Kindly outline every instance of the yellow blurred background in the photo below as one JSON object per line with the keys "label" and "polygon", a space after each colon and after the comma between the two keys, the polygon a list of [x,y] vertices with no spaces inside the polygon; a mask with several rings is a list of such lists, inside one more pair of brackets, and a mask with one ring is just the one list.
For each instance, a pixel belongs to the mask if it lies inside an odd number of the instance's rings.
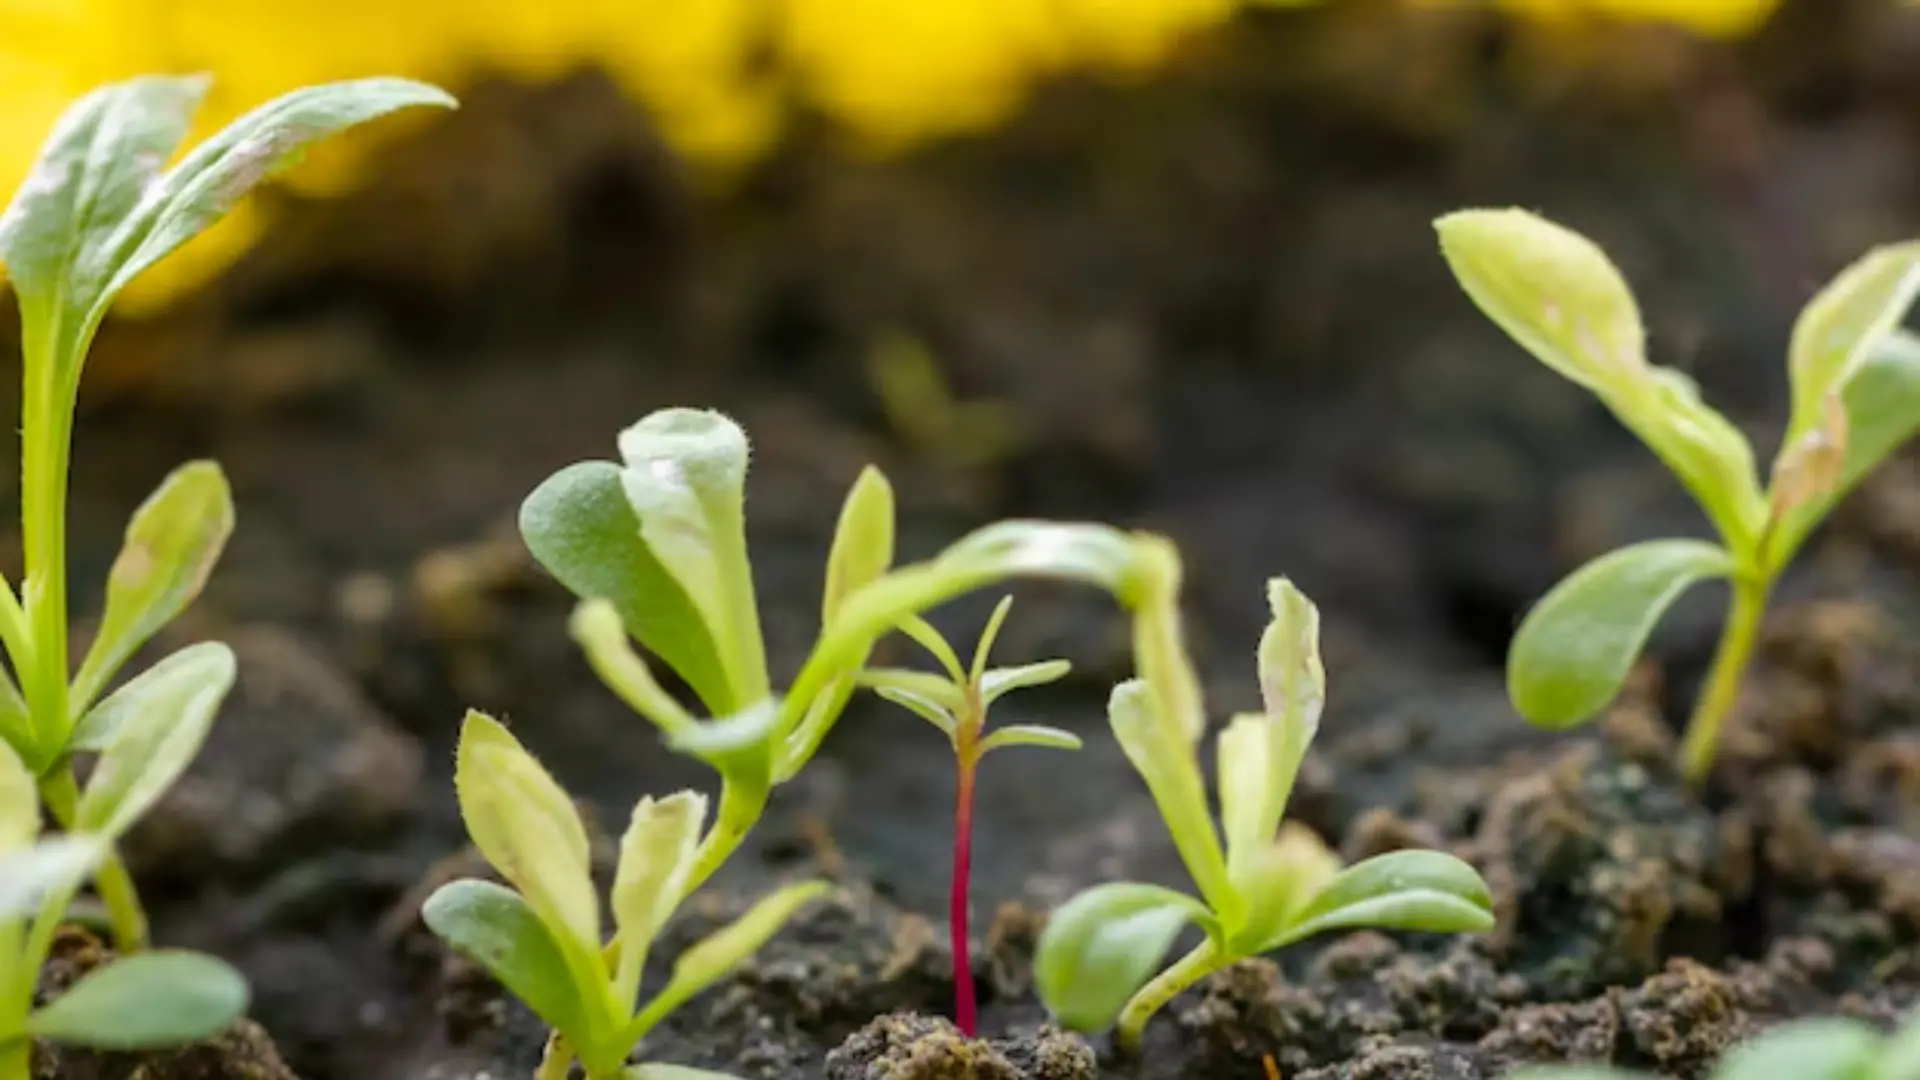
{"label": "yellow blurred background", "polygon": [[[206,71],[216,76],[199,136],[276,94],[308,83],[373,74],[404,74],[458,88],[481,73],[541,81],[584,65],[599,65],[651,110],[668,141],[690,161],[721,169],[750,160],[772,142],[795,101],[820,110],[882,152],[925,138],[988,126],[1016,105],[1034,80],[1063,70],[1092,69],[1124,74],[1148,70],[1186,35],[1216,23],[1248,4],[1293,4],[1309,0],[463,0],[0,0],[0,190],[14,190],[62,107],[94,86],[140,73]],[[1562,25],[1593,18],[1657,19],[1710,35],[1742,35],[1763,21],[1777,0],[1486,0],[1534,19]],[[152,308],[207,279],[247,246],[262,226],[259,207],[250,205],[136,284],[123,307]],[[319,151],[286,179],[303,193],[324,195],[351,187],[368,144],[423,118],[398,119]],[[1407,0],[1414,3],[1470,3],[1474,0]]]}

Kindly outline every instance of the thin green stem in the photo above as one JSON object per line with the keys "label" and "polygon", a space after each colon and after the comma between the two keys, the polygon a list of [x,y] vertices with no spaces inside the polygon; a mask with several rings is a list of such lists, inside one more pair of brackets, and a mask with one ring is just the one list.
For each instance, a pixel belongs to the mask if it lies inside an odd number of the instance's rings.
{"label": "thin green stem", "polygon": [[1687,781],[1697,788],[1703,785],[1711,771],[1724,721],[1737,702],[1742,680],[1757,639],[1769,593],[1770,581],[1761,575],[1734,579],[1728,617],[1705,684],[1688,724],[1681,754],[1681,769]]}
{"label": "thin green stem", "polygon": [[723,777],[718,810],[714,824],[702,839],[696,852],[695,862],[682,895],[691,895],[715,873],[733,853],[765,810],[770,792],[768,785],[744,785]]}
{"label": "thin green stem", "polygon": [[44,752],[55,753],[67,730],[68,643],[65,533],[67,488],[74,404],[60,363],[57,319],[38,307],[23,313],[22,522],[26,573],[21,594],[33,651],[32,671],[21,673],[36,736]]}
{"label": "thin green stem", "polygon": [[1164,1006],[1181,992],[1208,975],[1224,966],[1226,959],[1210,937],[1145,985],[1129,1000],[1118,1020],[1117,1035],[1121,1048],[1130,1053],[1137,1052],[1141,1046],[1147,1022]]}
{"label": "thin green stem", "polygon": [[574,1056],[565,1039],[558,1031],[551,1033],[544,1048],[542,1057],[535,1071],[533,1080],[568,1080],[574,1060]]}
{"label": "thin green stem", "polygon": [[[116,947],[124,954],[144,950],[148,943],[148,922],[130,874],[117,850],[110,850],[95,874],[95,885],[106,908]],[[40,783],[42,796],[62,828],[70,830],[74,827],[80,794],[71,765],[61,765]]]}

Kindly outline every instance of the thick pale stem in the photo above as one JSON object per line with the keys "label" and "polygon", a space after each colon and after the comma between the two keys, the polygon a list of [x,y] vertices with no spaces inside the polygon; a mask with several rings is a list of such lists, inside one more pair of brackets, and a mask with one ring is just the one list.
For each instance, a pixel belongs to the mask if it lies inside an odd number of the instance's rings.
{"label": "thick pale stem", "polygon": [[57,754],[70,723],[67,716],[68,644],[65,535],[66,509],[73,403],[67,380],[61,371],[56,320],[43,311],[23,312],[24,399],[22,413],[22,522],[25,569],[22,598],[33,648],[33,670],[21,674],[36,738],[44,755]]}
{"label": "thick pale stem", "polygon": [[961,750],[958,760],[956,810],[952,873],[950,887],[950,944],[953,958],[956,1024],[964,1035],[972,1039],[977,1033],[977,996],[971,964],[969,924],[970,879],[976,751],[969,747]]}
{"label": "thick pale stem", "polygon": [[1703,785],[1711,771],[1724,721],[1737,702],[1742,680],[1759,633],[1768,596],[1769,582],[1762,578],[1734,580],[1728,617],[1705,684],[1687,728],[1681,755],[1681,767],[1686,780],[1696,787]]}
{"label": "thick pale stem", "polygon": [[[123,953],[139,952],[147,947],[149,928],[145,913],[130,875],[116,849],[108,853],[95,874],[94,881],[102,902],[106,907],[116,946]],[[80,793],[71,766],[62,765],[41,782],[42,797],[63,829],[73,829]]]}
{"label": "thick pale stem", "polygon": [[1223,966],[1224,960],[1210,937],[1146,984],[1129,1000],[1118,1021],[1117,1035],[1121,1048],[1130,1053],[1137,1052],[1140,1048],[1147,1023],[1157,1012],[1182,991]]}

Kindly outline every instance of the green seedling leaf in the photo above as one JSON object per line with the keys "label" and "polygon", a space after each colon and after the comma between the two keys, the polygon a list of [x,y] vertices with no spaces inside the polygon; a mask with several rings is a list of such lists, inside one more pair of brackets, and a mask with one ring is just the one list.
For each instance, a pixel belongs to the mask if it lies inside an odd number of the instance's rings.
{"label": "green seedling leaf", "polygon": [[904,693],[934,703],[947,712],[956,712],[965,706],[964,689],[940,675],[908,669],[888,668],[868,668],[861,671],[858,680],[859,684],[880,693],[891,691]]}
{"label": "green seedling leaf", "polygon": [[1005,623],[1013,602],[1013,597],[1009,594],[998,601],[977,641],[969,674],[969,683],[980,684],[985,676],[992,648]]}
{"label": "green seedling leaf", "polygon": [[876,468],[869,466],[863,470],[844,503],[829,557],[823,597],[823,622],[830,621],[847,596],[857,589],[879,578],[892,564],[895,534],[895,513],[893,492],[885,476]]}
{"label": "green seedling leaf", "polygon": [[[31,747],[33,742],[33,730],[31,716],[27,705],[18,687],[8,672],[0,671],[0,741],[12,747]],[[0,590],[7,587],[0,581]]]}
{"label": "green seedling leaf", "polygon": [[0,919],[17,918],[34,913],[48,896],[76,887],[95,868],[106,853],[107,847],[99,838],[81,835],[67,835],[43,840],[31,846],[0,854]]}
{"label": "green seedling leaf", "polygon": [[99,630],[75,679],[72,700],[75,711],[83,711],[130,656],[198,596],[234,528],[234,509],[227,480],[216,462],[199,461],[177,468],[133,515],[108,579],[106,603]]}
{"label": "green seedling leaf", "polygon": [[40,833],[42,823],[40,801],[36,778],[9,744],[0,742],[0,855],[27,848]]}
{"label": "green seedling leaf", "polygon": [[228,964],[203,954],[175,951],[154,951],[121,958],[88,974],[54,1001],[28,1018],[27,1031],[32,1035],[65,1044],[105,1050],[128,1051],[180,1045],[207,1038],[224,1029],[247,1010],[248,992],[244,978]]}
{"label": "green seedling leaf", "polygon": [[638,518],[644,543],[686,594],[712,635],[736,702],[745,704],[769,695],[755,596],[744,534],[744,488],[749,453],[746,433],[728,417],[710,410],[675,408],[653,412],[619,434],[621,481],[627,500]]}
{"label": "green seedling leaf", "polygon": [[456,951],[480,964],[490,975],[556,1031],[576,1035],[582,1031],[585,1011],[564,957],[545,924],[518,893],[491,882],[463,878],[440,887],[422,907],[422,917],[430,929]]}
{"label": "green seedling leaf", "polygon": [[1040,725],[1010,725],[993,730],[982,742],[980,749],[984,753],[1007,747],[1026,746],[1076,751],[1082,748],[1083,742],[1077,735],[1052,727]]}
{"label": "green seedling leaf", "polygon": [[1798,436],[1819,424],[1822,403],[1828,394],[1844,388],[1880,341],[1898,326],[1920,291],[1920,244],[1908,243],[1874,249],[1840,273],[1802,310],[1794,329],[1789,350],[1789,371],[1792,388],[1792,416],[1784,445],[1791,445]]}
{"label": "green seedling leaf", "polygon": [[1249,860],[1266,860],[1305,755],[1318,730],[1326,694],[1326,680],[1319,650],[1320,615],[1314,604],[1286,578],[1269,581],[1268,595],[1271,618],[1261,637],[1257,657],[1265,715],[1238,716],[1221,735],[1217,746],[1221,804],[1231,872],[1237,877],[1246,871]]}
{"label": "green seedling leaf", "polygon": [[308,146],[341,131],[409,106],[455,107],[455,100],[438,88],[399,78],[369,78],[309,87],[288,93],[253,110],[193,149],[175,166],[138,194],[138,201],[105,245],[85,252],[77,265],[87,279],[104,281],[97,312],[136,276],[226,215],[251,190],[293,161]]}
{"label": "green seedling leaf", "polygon": [[1877,1071],[1872,1074],[1871,1080],[1913,1080],[1920,1077],[1920,1012],[1913,1012],[1882,1046]]}
{"label": "green seedling leaf", "polygon": [[1477,872],[1464,861],[1438,851],[1405,850],[1376,856],[1339,872],[1297,915],[1291,925],[1265,948],[1271,949],[1334,929],[1376,928],[1438,932],[1476,932],[1491,929],[1495,922],[1490,891]]}
{"label": "green seedling leaf", "polygon": [[1795,507],[1777,527],[1768,555],[1770,569],[1783,567],[1818,522],[1828,514],[1834,505],[1869,473],[1920,430],[1920,338],[1900,330],[1885,337],[1869,351],[1843,389],[1846,416],[1846,455],[1838,484],[1826,496]]}
{"label": "green seedling leaf", "polygon": [[75,829],[116,839],[141,818],[189,766],[205,740],[221,703],[234,682],[236,670],[233,652],[222,643],[200,643],[178,651],[116,691],[83,722],[88,745],[101,745],[100,755],[77,808]]}
{"label": "green seedling leaf", "polygon": [[1680,479],[1730,545],[1743,546],[1752,542],[1767,509],[1759,490],[1751,446],[1737,428],[1701,399],[1697,385],[1681,372],[1666,368],[1653,368],[1649,384],[1652,389],[1651,402],[1614,409],[1619,418],[1643,440]]}
{"label": "green seedling leaf", "polygon": [[534,558],[565,587],[582,599],[603,598],[614,606],[625,628],[685,680],[712,715],[724,715],[741,707],[729,683],[712,633],[690,598],[642,539],[640,522],[623,490],[620,465],[596,461],[574,464],[550,476],[522,504],[518,520],[522,536]]}
{"label": "green seedling leaf", "polygon": [[700,722],[685,731],[669,735],[668,744],[672,749],[704,760],[725,776],[745,782],[763,782],[769,763],[780,719],[778,702],[766,700],[731,716]]}
{"label": "green seedling leaf", "polygon": [[1311,829],[1288,821],[1258,849],[1244,850],[1233,864],[1234,884],[1243,901],[1245,914],[1230,928],[1229,941],[1233,953],[1252,956],[1264,951],[1341,871],[1341,860]]}
{"label": "green seedling leaf", "polygon": [[1110,696],[1108,711],[1111,729],[1136,772],[1144,779],[1187,870],[1213,910],[1229,916],[1239,904],[1228,876],[1226,863],[1208,808],[1201,769],[1182,733],[1155,718],[1155,700],[1142,679],[1119,683]]}
{"label": "green seedling leaf", "polygon": [[568,795],[500,723],[477,711],[469,711],[462,728],[456,762],[455,786],[462,815],[473,843],[492,866],[517,889],[561,942],[562,948],[597,954],[601,947],[598,904],[591,878],[588,838]]}
{"label": "green seedling leaf", "polygon": [[1604,252],[1584,236],[1521,209],[1483,209],[1451,213],[1436,221],[1442,252],[1463,289],[1483,312],[1537,359],[1570,380],[1608,398],[1632,393],[1632,386],[1646,376],[1645,335],[1638,309],[1627,283]]}
{"label": "green seedling leaf", "polygon": [[1052,913],[1038,941],[1034,971],[1036,988],[1049,1011],[1066,1028],[1087,1034],[1110,1028],[1130,997],[1159,969],[1170,947],[1188,921],[1208,927],[1212,920],[1205,907],[1191,897],[1159,886],[1122,882],[1097,885],[1074,896]]}
{"label": "green seedling leaf", "polygon": [[659,1020],[731,972],[774,936],[797,910],[831,890],[826,882],[811,881],[787,885],[758,902],[737,920],[692,946],[676,960],[668,985],[647,1006],[628,1029],[631,1043],[636,1043]]}
{"label": "green seedling leaf", "polygon": [[707,798],[692,791],[682,791],[661,800],[643,798],[635,807],[621,846],[618,866],[610,904],[619,934],[619,964],[615,984],[616,1000],[628,1011],[632,1010],[649,946],[683,897],[693,866],[707,810]]}
{"label": "green seedling leaf", "polygon": [[86,279],[99,273],[86,265],[111,244],[115,231],[158,178],[161,170],[185,136],[209,82],[204,76],[140,78],[101,88],[72,104],[58,122],[0,223],[0,255],[17,290],[31,302],[75,285],[76,301],[83,309],[91,304],[102,282]]}
{"label": "green seedling leaf", "polygon": [[616,692],[628,706],[654,723],[670,736],[685,733],[699,722],[660,686],[644,661],[632,647],[616,607],[609,601],[599,597],[580,601],[569,622],[570,633],[603,683]]}
{"label": "green seedling leaf", "polygon": [[1064,659],[1054,659],[1019,666],[989,670],[982,673],[979,680],[983,705],[989,706],[1006,694],[1014,691],[1053,683],[1067,676],[1071,670],[1071,663]]}
{"label": "green seedling leaf", "polygon": [[1706,578],[1728,576],[1733,570],[1732,560],[1722,548],[1701,541],[1673,539],[1639,543],[1599,557],[1564,580],[1527,615],[1515,637],[1508,660],[1508,689],[1516,709],[1534,724],[1556,728],[1570,727],[1591,717],[1613,700],[1657,620],[1686,588]]}
{"label": "green seedling leaf", "polygon": [[914,615],[901,620],[899,629],[933,655],[954,684],[964,684],[967,680],[967,675],[955,652],[938,630],[920,616]]}
{"label": "green seedling leaf", "polygon": [[1126,603],[1132,603],[1136,550],[1130,535],[1107,526],[1023,520],[1009,520],[982,527],[953,544],[937,558],[936,564],[977,585],[1012,577],[1040,577],[1078,581],[1102,588]]}
{"label": "green seedling leaf", "polygon": [[1875,1076],[1875,1067],[1883,1040],[1879,1033],[1863,1023],[1839,1018],[1819,1018],[1793,1022],[1774,1029],[1727,1052],[1713,1074],[1715,1080],[1773,1080],[1790,1077],[1794,1080],[1867,1080]]}
{"label": "green seedling leaf", "polygon": [[884,699],[912,712],[942,731],[950,739],[957,739],[957,719],[943,704],[913,691],[894,686],[874,686],[874,692]]}

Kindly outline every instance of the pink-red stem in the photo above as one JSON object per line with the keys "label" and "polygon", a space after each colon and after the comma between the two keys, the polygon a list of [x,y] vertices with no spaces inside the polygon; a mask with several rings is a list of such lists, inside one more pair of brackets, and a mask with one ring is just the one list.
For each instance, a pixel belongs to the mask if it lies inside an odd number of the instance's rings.
{"label": "pink-red stem", "polygon": [[974,785],[974,756],[963,749],[959,755],[954,853],[950,900],[950,938],[954,969],[955,1021],[962,1033],[970,1038],[977,1034],[977,1002],[969,949],[969,912],[971,845]]}

